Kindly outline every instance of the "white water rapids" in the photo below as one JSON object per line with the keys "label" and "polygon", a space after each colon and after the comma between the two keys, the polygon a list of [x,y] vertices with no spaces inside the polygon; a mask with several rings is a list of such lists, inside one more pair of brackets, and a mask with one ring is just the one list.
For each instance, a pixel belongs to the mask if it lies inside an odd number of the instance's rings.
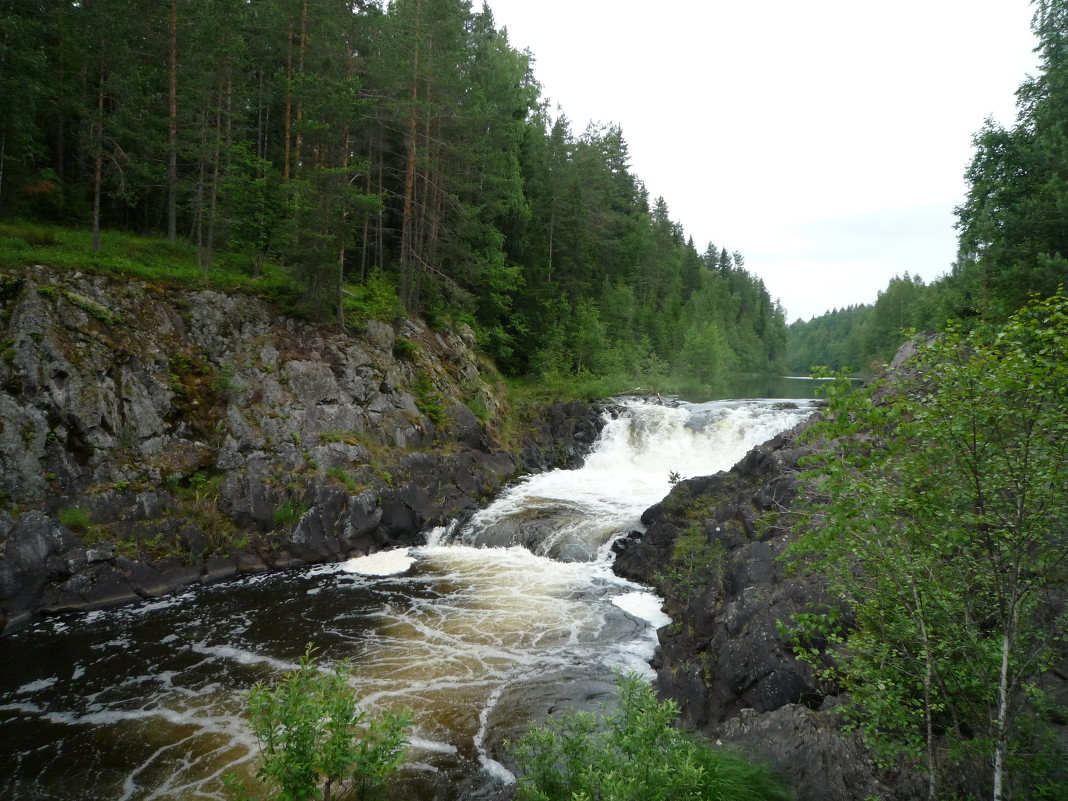
{"label": "white water rapids", "polygon": [[404,769],[394,797],[409,799],[491,798],[508,778],[502,741],[519,736],[529,722],[567,705],[589,705],[608,696],[617,669],[647,671],[659,626],[667,624],[655,595],[612,574],[610,545],[615,538],[640,526],[640,513],[667,495],[673,474],[683,478],[727,469],[752,447],[802,420],[812,410],[808,402],[746,401],[670,407],[634,402],[608,423],[582,469],[538,474],[512,487],[457,530],[437,530],[422,547],[199,589],[138,607],[49,620],[0,642],[0,761],[0,797],[26,799],[223,799],[222,774],[254,771],[255,746],[243,717],[243,695],[255,680],[271,680],[295,664],[308,641],[315,641],[325,662],[348,659],[355,668],[354,686],[370,708],[411,707],[416,717],[410,765]]}

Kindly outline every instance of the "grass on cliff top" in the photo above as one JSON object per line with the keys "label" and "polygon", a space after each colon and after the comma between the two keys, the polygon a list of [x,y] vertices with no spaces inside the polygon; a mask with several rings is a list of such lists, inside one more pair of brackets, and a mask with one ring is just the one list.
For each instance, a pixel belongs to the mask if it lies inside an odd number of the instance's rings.
{"label": "grass on cliff top", "polygon": [[[173,243],[161,238],[143,237],[111,231],[100,231],[100,252],[92,253],[91,231],[13,220],[0,221],[0,270],[43,264],[59,269],[104,273],[124,277],[134,277],[158,285],[244,293],[271,301],[292,317],[308,317],[303,288],[290,268],[271,261],[261,261],[258,277],[253,275],[253,258],[247,254],[220,251],[213,254],[211,269],[205,269],[197,263],[197,248],[183,240]],[[345,295],[346,317],[350,324],[369,319],[392,320],[402,311],[396,288],[387,277],[374,274],[361,284],[347,284]]]}
{"label": "grass on cliff top", "polygon": [[[245,293],[276,303],[284,312],[301,318],[302,287],[289,268],[272,262],[262,262],[259,277],[254,277],[252,258],[246,254],[215,252],[210,271],[197,264],[197,248],[182,239],[174,244],[162,238],[144,237],[104,230],[100,234],[100,251],[93,254],[91,231],[12,219],[0,221],[0,269],[17,269],[41,263],[58,269],[133,277],[158,285]],[[542,375],[508,379],[506,393],[513,408],[576,399],[594,401],[633,392],[691,397],[706,397],[708,388],[688,379],[662,375],[647,376],[575,374],[561,370]],[[346,286],[345,300],[346,315],[350,322],[368,318],[390,320],[402,312],[396,289],[387,277],[372,275],[364,284]]]}
{"label": "grass on cliff top", "polygon": [[252,277],[252,258],[241,254],[215,253],[210,271],[198,266],[196,248],[184,241],[172,243],[164,239],[134,236],[110,231],[101,231],[99,253],[93,253],[91,231],[12,220],[0,221],[0,268],[18,268],[40,264],[56,268],[140,278],[148,282],[174,286],[244,292],[290,307],[300,295],[300,287],[286,269],[276,264],[263,262],[260,277]]}

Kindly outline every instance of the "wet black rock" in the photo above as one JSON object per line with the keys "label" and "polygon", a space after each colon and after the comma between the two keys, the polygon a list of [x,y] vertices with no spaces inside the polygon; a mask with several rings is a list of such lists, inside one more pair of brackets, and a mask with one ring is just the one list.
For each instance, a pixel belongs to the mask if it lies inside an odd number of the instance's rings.
{"label": "wet black rock", "polygon": [[916,776],[905,771],[883,770],[876,767],[858,732],[843,730],[841,719],[829,702],[824,709],[816,710],[797,704],[783,705],[770,712],[760,713],[753,709],[745,709],[724,724],[717,735],[720,742],[762,760],[789,780],[797,798],[815,801],[861,801],[874,798],[918,801],[925,796],[926,789]]}
{"label": "wet black rock", "polygon": [[778,624],[827,601],[822,582],[813,578],[787,576],[778,558],[790,540],[786,515],[798,491],[798,461],[807,451],[795,441],[794,432],[788,432],[751,451],[732,470],[680,482],[663,502],[649,509],[642,518],[648,531],[624,541],[615,561],[616,573],[632,579],[662,586],[661,570],[670,561],[678,536],[697,527],[710,544],[718,545],[724,558],[702,582],[704,591],[687,599],[668,598],[666,611],[678,624],[660,629],[661,663],[658,674],[661,692],[681,702],[684,723],[697,729],[711,729],[747,707],[762,712],[797,703],[817,704],[821,700],[811,669],[796,659]]}
{"label": "wet black rock", "polygon": [[[819,577],[788,574],[780,558],[794,536],[789,512],[801,488],[799,460],[811,450],[797,441],[804,424],[754,449],[729,471],[679,482],[665,500],[647,510],[641,520],[648,528],[618,542],[614,571],[625,577],[654,585],[666,596],[665,610],[675,622],[659,630],[660,648],[655,663],[659,693],[679,703],[683,724],[765,760],[790,780],[799,799],[843,801],[872,797],[910,798],[913,779],[909,775],[889,776],[873,769],[870,755],[856,736],[844,733],[832,699],[826,699],[810,667],[794,657],[791,644],[781,625],[798,613],[830,608],[833,601]],[[669,580],[662,575],[680,535],[697,530],[724,556],[685,598],[672,597]]]}

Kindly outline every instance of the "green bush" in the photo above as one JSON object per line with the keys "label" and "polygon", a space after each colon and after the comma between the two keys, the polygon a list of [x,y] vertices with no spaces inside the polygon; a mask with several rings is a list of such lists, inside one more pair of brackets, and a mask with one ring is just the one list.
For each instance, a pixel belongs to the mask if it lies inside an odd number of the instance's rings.
{"label": "green bush", "polygon": [[58,513],[58,520],[65,526],[73,531],[80,531],[84,532],[90,528],[90,521],[88,512],[83,509],[76,507],[64,509]]}
{"label": "green bush", "polygon": [[[315,649],[309,645],[297,668],[272,686],[257,682],[248,695],[251,727],[259,743],[262,761],[256,776],[273,791],[269,798],[278,801],[306,801],[316,799],[366,798],[369,791],[382,787],[390,776],[403,762],[406,754],[411,717],[408,712],[384,713],[377,718],[359,709],[359,701],[348,684],[350,669],[343,663],[328,671],[322,670],[313,656]],[[237,778],[229,775],[226,783],[232,795],[243,800],[253,798]]]}
{"label": "green bush", "polygon": [[398,358],[403,359],[412,359],[419,350],[418,344],[411,340],[404,337],[399,336],[395,338],[393,349],[393,355]]}
{"label": "green bush", "polygon": [[412,392],[417,406],[421,412],[431,419],[435,424],[440,424],[444,419],[446,401],[435,388],[431,380],[424,376],[417,379],[412,388]]}
{"label": "green bush", "polygon": [[369,319],[389,321],[404,313],[396,288],[390,278],[377,271],[369,275],[363,283],[346,285],[343,302],[347,320],[351,325]]}
{"label": "green bush", "polygon": [[670,801],[677,799],[708,801],[787,801],[791,796],[785,785],[769,770],[721,747],[717,747],[671,726],[679,710],[673,701],[658,702],[652,687],[635,674],[620,678],[618,711],[601,716],[573,711],[540,727],[531,729],[513,750],[519,766],[518,801]]}
{"label": "green bush", "polygon": [[[701,527],[695,524],[688,527],[676,540],[670,562],[656,576],[658,583],[662,585],[670,599],[688,605],[712,585],[721,581],[725,556],[724,548],[721,542],[710,540]],[[677,479],[678,473],[672,473],[669,479],[673,476]]]}
{"label": "green bush", "polygon": [[310,507],[307,503],[297,500],[289,500],[274,510],[273,515],[273,522],[275,527],[296,523],[307,512]]}

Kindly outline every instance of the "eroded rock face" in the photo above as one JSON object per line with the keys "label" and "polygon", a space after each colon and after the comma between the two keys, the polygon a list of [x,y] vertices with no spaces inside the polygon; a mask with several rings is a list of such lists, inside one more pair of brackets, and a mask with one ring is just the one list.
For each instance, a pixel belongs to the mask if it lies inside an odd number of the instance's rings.
{"label": "eroded rock face", "polygon": [[[92,608],[160,593],[193,581],[212,581],[249,571],[327,560],[421,541],[424,529],[470,512],[519,472],[575,460],[598,429],[598,413],[583,405],[559,405],[543,420],[531,421],[529,442],[518,457],[496,445],[494,423],[502,417],[499,402],[481,375],[472,333],[442,334],[410,320],[398,328],[370,320],[359,333],[283,318],[258,299],[209,291],[166,290],[148,283],[37,268],[0,276],[0,506],[0,607],[0,630],[18,624],[34,611]],[[399,335],[415,345],[400,358],[392,351]]]}
{"label": "eroded rock face", "polygon": [[926,787],[916,775],[903,771],[877,769],[858,732],[844,732],[831,703],[825,709],[815,710],[802,705],[788,704],[762,714],[747,708],[725,723],[719,733],[720,741],[761,759],[789,779],[796,798],[817,801],[860,801],[864,799],[921,799],[926,797]]}
{"label": "eroded rock face", "polygon": [[[648,530],[619,543],[615,569],[620,575],[658,586],[668,599],[665,609],[675,622],[659,631],[660,647],[656,664],[659,692],[680,704],[683,724],[769,763],[791,782],[798,799],[815,801],[913,797],[914,776],[880,773],[858,736],[843,731],[841,721],[809,666],[797,660],[780,621],[788,624],[793,614],[824,610],[834,603],[818,576],[788,574],[780,558],[793,537],[789,512],[801,488],[799,461],[810,450],[797,439],[805,424],[753,450],[730,471],[680,482],[665,500],[646,511],[642,519]],[[696,588],[683,597],[666,585],[663,570],[670,562],[678,537],[697,531],[705,541],[721,549],[722,559],[695,582]]]}
{"label": "eroded rock face", "polygon": [[753,450],[730,471],[680,482],[663,502],[649,509],[642,518],[649,530],[621,543],[615,564],[616,573],[644,582],[663,585],[660,573],[671,558],[678,535],[697,526],[705,540],[722,550],[723,557],[715,570],[698,580],[700,591],[685,599],[669,599],[666,611],[678,624],[660,630],[661,654],[658,677],[662,693],[681,702],[684,722],[694,728],[710,730],[743,709],[771,711],[787,704],[819,704],[820,695],[810,668],[796,659],[777,622],[827,603],[822,582],[808,576],[786,576],[779,558],[791,538],[782,524],[798,490],[798,461],[806,452],[790,431]]}

